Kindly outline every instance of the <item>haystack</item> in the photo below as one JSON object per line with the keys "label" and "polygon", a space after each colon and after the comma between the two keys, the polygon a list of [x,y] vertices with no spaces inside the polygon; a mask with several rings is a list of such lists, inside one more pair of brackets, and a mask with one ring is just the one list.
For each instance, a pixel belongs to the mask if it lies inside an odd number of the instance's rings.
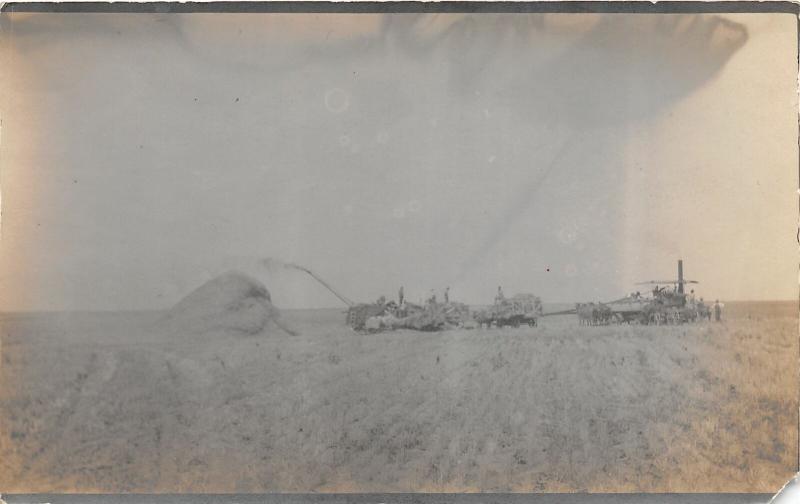
{"label": "haystack", "polygon": [[270,322],[278,323],[279,327],[284,327],[279,322],[279,311],[272,305],[270,293],[261,282],[239,272],[231,271],[210,280],[189,294],[169,311],[163,322],[171,328],[202,332],[213,330],[229,330],[249,334],[255,334],[263,331]]}

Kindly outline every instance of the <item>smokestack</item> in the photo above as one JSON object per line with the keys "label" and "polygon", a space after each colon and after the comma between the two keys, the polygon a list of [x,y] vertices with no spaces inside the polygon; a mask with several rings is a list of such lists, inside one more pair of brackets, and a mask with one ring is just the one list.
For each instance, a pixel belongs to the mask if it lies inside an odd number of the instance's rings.
{"label": "smokestack", "polygon": [[678,292],[682,294],[684,291],[683,268],[683,265],[682,260],[678,260]]}

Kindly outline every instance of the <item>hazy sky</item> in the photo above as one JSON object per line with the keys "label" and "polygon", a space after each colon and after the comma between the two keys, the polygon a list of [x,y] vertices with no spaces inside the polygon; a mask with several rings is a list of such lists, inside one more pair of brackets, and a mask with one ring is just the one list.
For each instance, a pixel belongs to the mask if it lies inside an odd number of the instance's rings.
{"label": "hazy sky", "polygon": [[394,295],[401,283],[414,301],[433,288],[451,287],[451,297],[471,303],[490,302],[501,283],[507,293],[534,292],[547,301],[610,300],[634,289],[634,281],[674,277],[678,257],[704,297],[730,299],[795,299],[798,291],[795,228],[797,214],[796,21],[791,14],[713,15],[154,15],[3,14],[2,89],[0,310],[165,308],[222,270],[240,269],[263,281],[281,307],[339,306],[335,298],[302,273],[259,267],[257,259],[269,257],[306,265],[356,301]]}

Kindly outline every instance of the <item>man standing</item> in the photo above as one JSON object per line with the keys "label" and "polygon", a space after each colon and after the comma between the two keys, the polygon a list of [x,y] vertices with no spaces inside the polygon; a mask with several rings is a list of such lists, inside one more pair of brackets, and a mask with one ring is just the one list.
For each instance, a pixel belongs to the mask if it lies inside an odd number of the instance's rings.
{"label": "man standing", "polygon": [[721,306],[718,299],[717,301],[716,299],[714,306],[714,315],[716,323],[721,321]]}
{"label": "man standing", "polygon": [[398,303],[401,307],[403,305],[404,301],[404,290],[403,286],[400,286],[398,293]]}
{"label": "man standing", "polygon": [[498,288],[497,294],[495,300],[495,304],[499,304],[505,299],[504,296],[501,285],[500,287],[499,285]]}
{"label": "man standing", "polygon": [[449,286],[445,288],[444,295],[444,301],[445,303],[449,303]]}

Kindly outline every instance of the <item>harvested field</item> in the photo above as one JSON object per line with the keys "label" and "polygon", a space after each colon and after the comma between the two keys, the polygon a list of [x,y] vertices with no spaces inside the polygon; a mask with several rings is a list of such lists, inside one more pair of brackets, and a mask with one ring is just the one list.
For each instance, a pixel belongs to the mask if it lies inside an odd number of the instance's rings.
{"label": "harvested field", "polygon": [[341,310],[288,311],[283,320],[301,333],[295,337],[270,325],[257,335],[222,329],[200,332],[163,331],[160,312],[8,314],[0,318],[2,350],[0,373],[0,488],[9,493],[60,492],[474,491],[773,492],[792,475],[797,451],[797,309],[795,303],[727,303],[724,323],[674,327],[605,326],[580,328],[573,316],[545,317],[537,328],[358,334],[346,328]]}

